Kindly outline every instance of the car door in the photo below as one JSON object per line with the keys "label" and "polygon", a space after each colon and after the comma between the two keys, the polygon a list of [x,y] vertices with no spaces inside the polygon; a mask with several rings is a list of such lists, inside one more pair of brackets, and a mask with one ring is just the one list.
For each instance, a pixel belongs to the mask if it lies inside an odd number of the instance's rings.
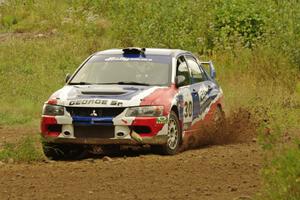
{"label": "car door", "polygon": [[184,76],[185,79],[183,83],[179,86],[178,90],[177,101],[179,113],[179,118],[182,124],[183,130],[184,130],[188,129],[191,125],[193,118],[193,98],[191,92],[190,86],[191,82],[191,74],[186,61],[184,55],[182,55],[177,58],[176,75],[177,76]]}
{"label": "car door", "polygon": [[[207,90],[205,94],[205,96],[202,101],[203,108],[205,109],[209,108],[212,103],[213,102],[215,101],[217,97],[221,94],[221,90],[217,83],[211,78],[205,70],[203,66],[200,63],[199,65],[200,69],[204,77],[205,75],[206,79],[204,82],[207,88]],[[211,62],[208,63],[212,64]]]}
{"label": "car door", "polygon": [[193,105],[192,114],[192,118],[194,122],[199,120],[203,118],[209,106],[210,105],[208,99],[209,99],[209,95],[212,86],[208,83],[210,82],[208,78],[201,67],[198,63],[196,59],[196,58],[191,55],[186,55],[185,58],[191,73],[191,83],[190,87],[192,98]]}

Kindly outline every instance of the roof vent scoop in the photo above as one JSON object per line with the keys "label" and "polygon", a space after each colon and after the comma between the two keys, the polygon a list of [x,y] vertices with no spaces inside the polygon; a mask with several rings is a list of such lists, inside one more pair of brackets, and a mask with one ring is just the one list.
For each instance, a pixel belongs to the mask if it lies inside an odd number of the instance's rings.
{"label": "roof vent scoop", "polygon": [[145,48],[133,47],[127,47],[129,48],[124,48],[123,50],[123,54],[128,54],[126,55],[131,54],[137,54],[144,55],[146,50]]}

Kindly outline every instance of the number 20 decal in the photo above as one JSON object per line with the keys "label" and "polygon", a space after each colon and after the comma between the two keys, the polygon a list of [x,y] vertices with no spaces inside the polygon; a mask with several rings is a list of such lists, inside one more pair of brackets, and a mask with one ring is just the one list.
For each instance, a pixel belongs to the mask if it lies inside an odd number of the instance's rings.
{"label": "number 20 decal", "polygon": [[184,104],[184,116],[185,118],[193,116],[192,115],[192,102],[190,101],[186,102]]}

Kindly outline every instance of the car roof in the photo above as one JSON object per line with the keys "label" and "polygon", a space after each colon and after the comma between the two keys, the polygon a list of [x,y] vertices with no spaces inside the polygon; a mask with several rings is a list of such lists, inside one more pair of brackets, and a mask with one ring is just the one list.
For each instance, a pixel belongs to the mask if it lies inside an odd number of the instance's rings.
{"label": "car roof", "polygon": [[[145,55],[167,55],[175,57],[176,56],[183,53],[190,53],[190,52],[179,49],[175,49],[159,48],[145,48]],[[123,54],[123,49],[107,49],[109,50],[100,51],[95,53],[95,55],[118,55]],[[129,47],[131,48],[135,48],[135,47]]]}

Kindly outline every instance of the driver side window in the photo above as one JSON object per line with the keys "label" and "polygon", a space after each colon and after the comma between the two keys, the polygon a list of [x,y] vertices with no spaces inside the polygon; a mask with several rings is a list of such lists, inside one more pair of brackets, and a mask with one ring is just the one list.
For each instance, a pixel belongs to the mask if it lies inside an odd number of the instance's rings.
{"label": "driver side window", "polygon": [[205,74],[203,72],[200,68],[197,62],[193,57],[189,56],[187,58],[187,62],[189,67],[191,71],[193,83],[198,83],[206,80]]}
{"label": "driver side window", "polygon": [[188,68],[187,64],[184,57],[182,56],[180,56],[177,61],[177,71],[176,75],[179,76],[184,76],[185,78],[185,80],[183,84],[181,85],[189,85],[190,83],[190,72]]}

